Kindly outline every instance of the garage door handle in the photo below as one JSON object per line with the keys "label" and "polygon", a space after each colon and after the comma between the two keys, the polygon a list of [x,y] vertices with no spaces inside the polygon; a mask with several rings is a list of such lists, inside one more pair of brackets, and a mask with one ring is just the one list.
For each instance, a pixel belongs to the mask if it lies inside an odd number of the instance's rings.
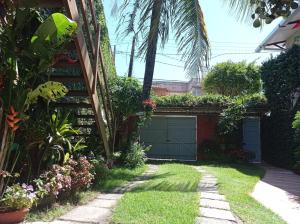
{"label": "garage door handle", "polygon": [[170,140],[166,140],[168,142],[172,142]]}

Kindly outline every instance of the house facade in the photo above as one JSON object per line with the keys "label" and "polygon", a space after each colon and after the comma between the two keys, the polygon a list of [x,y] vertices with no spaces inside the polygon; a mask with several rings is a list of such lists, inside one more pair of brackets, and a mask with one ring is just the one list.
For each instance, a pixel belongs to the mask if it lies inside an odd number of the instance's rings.
{"label": "house facade", "polygon": [[299,8],[295,10],[294,10],[290,16],[282,21],[266,38],[261,44],[257,47],[256,52],[267,51],[282,51],[286,50],[290,48],[295,44],[300,45],[300,8]]}
{"label": "house facade", "polygon": [[154,80],[152,85],[152,89],[155,95],[159,96],[176,95],[186,94],[189,93],[195,96],[200,96],[202,92],[201,90],[200,83],[200,79],[196,78],[194,78],[188,81],[165,80]]}

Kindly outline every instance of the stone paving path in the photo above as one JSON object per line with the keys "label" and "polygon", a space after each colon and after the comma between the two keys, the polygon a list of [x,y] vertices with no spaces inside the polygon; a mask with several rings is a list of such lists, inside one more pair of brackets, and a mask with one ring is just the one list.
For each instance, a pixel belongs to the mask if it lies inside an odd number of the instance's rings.
{"label": "stone paving path", "polygon": [[283,218],[288,224],[300,224],[300,176],[290,171],[274,167],[267,165],[263,165],[266,171],[265,175],[262,180],[258,182],[252,194],[254,198],[265,206],[273,211]]}
{"label": "stone paving path", "polygon": [[200,198],[199,217],[196,218],[196,224],[233,224],[239,223],[235,217],[230,210],[229,203],[226,201],[225,196],[219,194],[218,190],[217,181],[216,177],[215,177],[199,167],[195,167],[198,171],[202,173],[202,178],[198,186],[197,190],[200,194]]}
{"label": "stone paving path", "polygon": [[135,178],[131,181],[125,185],[115,189],[110,193],[106,193],[108,194],[102,193],[98,195],[94,200],[84,205],[77,207],[66,214],[58,218],[52,222],[34,222],[30,224],[43,224],[47,223],[56,224],[72,224],[70,223],[79,224],[86,223],[95,224],[109,224],[113,213],[113,209],[114,209],[119,199],[123,196],[125,192],[131,191],[134,188],[142,184],[153,176],[158,169],[158,165],[149,165],[148,170],[144,174],[140,176]]}

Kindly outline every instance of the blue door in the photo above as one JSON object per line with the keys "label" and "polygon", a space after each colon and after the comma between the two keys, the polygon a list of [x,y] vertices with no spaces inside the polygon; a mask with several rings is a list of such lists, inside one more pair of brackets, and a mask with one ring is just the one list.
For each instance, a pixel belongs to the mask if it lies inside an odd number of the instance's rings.
{"label": "blue door", "polygon": [[196,160],[197,153],[196,140],[196,117],[176,117],[156,116],[152,118],[151,123],[142,129],[141,134],[141,140],[146,146],[150,145],[152,146],[151,150],[146,155],[150,158],[164,159],[187,160]]}
{"label": "blue door", "polygon": [[244,150],[248,151],[255,156],[252,161],[253,162],[261,162],[261,142],[260,123],[260,118],[258,117],[252,117],[244,119],[243,124],[243,136]]}

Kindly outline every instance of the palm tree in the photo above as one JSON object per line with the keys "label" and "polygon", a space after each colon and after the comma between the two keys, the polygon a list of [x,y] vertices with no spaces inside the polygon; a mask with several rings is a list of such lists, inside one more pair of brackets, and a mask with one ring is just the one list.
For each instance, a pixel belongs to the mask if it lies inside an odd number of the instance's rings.
{"label": "palm tree", "polygon": [[[143,100],[148,99],[150,95],[155,65],[156,53],[159,42],[163,48],[168,39],[170,28],[174,29],[176,41],[178,44],[178,52],[182,54],[182,58],[186,61],[185,66],[188,76],[197,76],[207,64],[209,57],[209,45],[203,14],[200,6],[197,0],[183,0],[179,1],[173,0],[125,0],[121,6],[120,5],[121,18],[119,22],[121,28],[125,29],[122,34],[126,36],[133,33],[138,36],[144,35],[143,41],[140,45],[139,50],[141,54],[145,55],[145,70],[143,90]],[[127,22],[127,26],[123,25]]]}
{"label": "palm tree", "polygon": [[[178,53],[183,54],[182,59],[185,60],[185,68],[189,77],[197,77],[204,67],[207,67],[210,53],[210,47],[203,14],[202,10],[199,4],[198,0],[123,0],[120,10],[121,18],[119,23],[121,27],[125,27],[124,35],[127,36],[133,32],[139,36],[147,33],[140,46],[140,53],[145,54],[145,70],[143,88],[143,100],[148,99],[150,95],[155,65],[156,53],[159,42],[162,48],[168,40],[170,28],[174,31],[176,40],[178,47]],[[242,18],[247,19],[252,18],[257,21],[264,22],[268,16],[273,14],[269,11],[271,2],[264,0],[264,6],[261,1],[253,0],[223,0],[232,10],[236,10],[238,15]],[[264,16],[261,12],[256,12],[258,8],[265,8],[264,12],[270,13]],[[284,4],[277,7],[287,7],[285,2]],[[280,0],[281,3],[287,1]],[[127,26],[123,25],[127,22]]]}

